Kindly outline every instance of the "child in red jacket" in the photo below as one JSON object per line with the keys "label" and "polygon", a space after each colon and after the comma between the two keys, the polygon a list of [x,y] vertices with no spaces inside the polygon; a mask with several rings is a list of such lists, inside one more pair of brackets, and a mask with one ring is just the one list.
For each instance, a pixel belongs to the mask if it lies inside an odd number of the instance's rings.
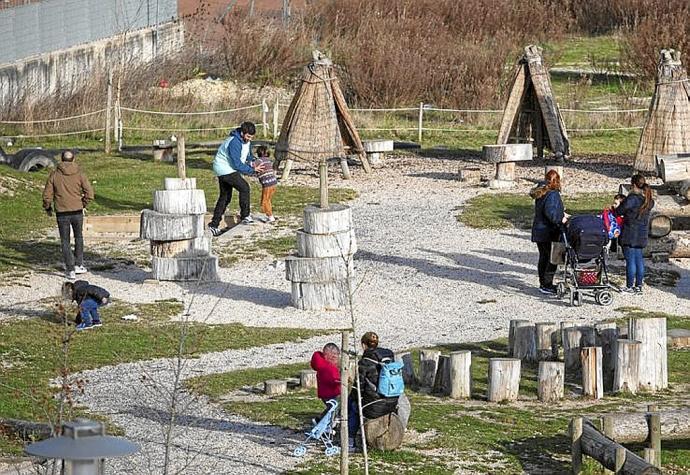
{"label": "child in red jacket", "polygon": [[340,394],[340,372],[338,366],[340,355],[340,349],[335,343],[329,343],[324,346],[323,350],[314,352],[311,361],[311,366],[317,373],[317,396],[328,406],[326,401],[337,398]]}

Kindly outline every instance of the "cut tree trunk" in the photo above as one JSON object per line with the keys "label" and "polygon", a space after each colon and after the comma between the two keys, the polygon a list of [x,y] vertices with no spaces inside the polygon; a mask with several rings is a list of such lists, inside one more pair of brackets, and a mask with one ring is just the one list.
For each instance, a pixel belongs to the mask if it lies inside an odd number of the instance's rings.
{"label": "cut tree trunk", "polygon": [[302,282],[292,282],[292,304],[297,308],[303,310],[315,310],[336,309],[344,307],[348,302],[349,294],[347,281],[335,280],[337,281],[312,283]]}
{"label": "cut tree trunk", "polygon": [[538,371],[538,400],[546,402],[552,402],[560,400],[564,397],[564,390],[565,368],[564,363],[555,361],[540,361]]}
{"label": "cut tree trunk", "polygon": [[207,237],[201,237],[193,239],[174,241],[150,241],[150,252],[152,256],[169,258],[178,257],[193,257],[208,256],[211,252],[211,238]]}
{"label": "cut tree trunk", "polygon": [[357,250],[357,245],[355,235],[353,230],[345,231],[329,234],[308,234],[302,230],[298,230],[296,242],[299,256],[304,257],[318,258],[331,257],[340,257],[353,255]]}
{"label": "cut tree trunk", "polygon": [[218,258],[215,256],[181,257],[169,258],[152,256],[152,273],[154,279],[166,281],[201,281],[205,282],[218,280]]}
{"label": "cut tree trunk", "polygon": [[558,331],[559,327],[557,323],[549,322],[543,322],[535,324],[536,333],[537,359],[540,361],[554,361],[558,359]]}
{"label": "cut tree trunk", "polygon": [[661,179],[665,182],[677,182],[690,179],[690,159],[686,160],[678,161],[662,161],[659,166],[659,171]]}
{"label": "cut tree trunk", "polygon": [[286,279],[292,282],[327,282],[339,280],[344,280],[354,275],[353,262],[352,258],[335,257],[325,258],[311,258],[290,256],[285,259]]}
{"label": "cut tree trunk", "polygon": [[264,382],[264,392],[267,396],[271,396],[282,395],[287,394],[287,380],[268,380]]}
{"label": "cut tree trunk", "polygon": [[187,178],[183,179],[179,178],[171,178],[167,177],[169,178],[164,178],[164,190],[187,190],[196,189],[196,178]]}
{"label": "cut tree trunk", "polygon": [[317,388],[317,382],[316,371],[312,370],[300,370],[300,386],[305,389]]}
{"label": "cut tree trunk", "polygon": [[179,189],[177,190],[160,190],[154,191],[153,198],[153,209],[159,213],[170,214],[178,214],[187,215],[204,214],[207,210],[204,190],[192,189]]}
{"label": "cut tree trunk", "polygon": [[364,429],[366,437],[367,446],[378,450],[389,451],[398,449],[402,444],[405,432],[405,427],[397,414],[392,413],[372,420],[367,420],[364,424]]}
{"label": "cut tree trunk", "polygon": [[444,355],[439,355],[438,365],[432,391],[433,393],[446,396],[450,394],[450,356]]}
{"label": "cut tree trunk", "polygon": [[450,397],[454,399],[469,399],[471,396],[471,352],[468,350],[451,352],[450,357]]}
{"label": "cut tree trunk", "polygon": [[531,322],[527,320],[511,319],[509,324],[508,347],[508,357],[514,357],[515,335],[515,331],[517,327],[530,326]]}
{"label": "cut tree trunk", "polygon": [[566,371],[571,372],[577,372],[580,368],[580,354],[582,335],[581,327],[571,327],[563,329],[563,339],[564,359]]}
{"label": "cut tree trunk", "polygon": [[604,395],[602,365],[602,356],[603,352],[601,347],[584,347],[581,351],[582,381],[583,395],[596,399],[601,399]]}
{"label": "cut tree trunk", "polygon": [[672,231],[673,225],[673,220],[669,216],[657,213],[650,217],[648,236],[652,238],[660,238],[668,235]]}
{"label": "cut tree trunk", "polygon": [[146,209],[142,211],[141,215],[140,232],[140,238],[155,241],[166,241],[185,240],[192,239],[204,236],[204,215],[176,215],[164,214],[151,210]]}
{"label": "cut tree trunk", "polygon": [[519,392],[519,387],[521,367],[521,360],[516,358],[489,358],[488,387],[488,401],[492,402],[511,401],[517,400]]}
{"label": "cut tree trunk", "polygon": [[531,324],[527,326],[519,326],[514,329],[514,339],[513,356],[514,358],[523,359],[527,361],[536,361],[537,357],[536,342],[536,336],[535,325]]}
{"label": "cut tree trunk", "polygon": [[351,207],[340,204],[333,204],[328,208],[324,209],[314,205],[310,205],[305,208],[303,213],[304,223],[303,229],[306,233],[313,234],[329,234],[349,231],[352,226],[352,222]]}
{"label": "cut tree trunk", "polygon": [[613,392],[629,392],[633,394],[637,393],[639,386],[639,373],[641,342],[627,339],[619,339],[617,342],[617,354],[613,386]]}
{"label": "cut tree trunk", "polygon": [[668,387],[667,337],[666,326],[666,318],[629,318],[628,338],[641,342],[640,348],[638,382],[642,390],[656,391]]}
{"label": "cut tree trunk", "polygon": [[610,322],[600,322],[594,325],[597,333],[597,346],[602,347],[602,368],[604,387],[604,391],[612,391],[615,372],[617,353],[617,341],[619,337],[619,332],[615,321]]}
{"label": "cut tree trunk", "polygon": [[[610,417],[611,429],[611,438],[620,443],[638,443],[647,441],[649,434],[648,419],[649,413],[624,413],[620,414],[609,414],[604,417]],[[675,440],[690,439],[690,410],[686,409],[663,411],[658,412],[661,420],[661,440]]]}
{"label": "cut tree trunk", "polygon": [[412,355],[408,351],[403,353],[397,354],[396,353],[395,360],[403,363],[403,380],[406,387],[415,387],[418,385],[418,381],[413,364]]}
{"label": "cut tree trunk", "polygon": [[431,388],[435,380],[439,359],[441,354],[440,351],[424,349],[420,351],[420,384],[422,387]]}

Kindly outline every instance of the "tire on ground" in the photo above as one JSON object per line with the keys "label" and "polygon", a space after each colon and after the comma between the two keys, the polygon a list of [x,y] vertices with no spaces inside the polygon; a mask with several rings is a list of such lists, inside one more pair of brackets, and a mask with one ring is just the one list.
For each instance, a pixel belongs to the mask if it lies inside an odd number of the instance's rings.
{"label": "tire on ground", "polygon": [[22,172],[32,172],[41,170],[45,168],[54,168],[57,164],[54,158],[47,152],[39,150],[32,150],[27,153],[22,153],[15,156],[12,163],[13,167]]}

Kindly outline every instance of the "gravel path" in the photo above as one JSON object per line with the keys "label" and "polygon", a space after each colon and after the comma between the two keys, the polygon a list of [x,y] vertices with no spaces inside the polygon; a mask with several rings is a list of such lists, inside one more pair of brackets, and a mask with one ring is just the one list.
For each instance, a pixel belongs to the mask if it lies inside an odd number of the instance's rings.
{"label": "gravel path", "polygon": [[[398,157],[388,159],[386,168],[369,177],[357,172],[353,181],[344,183],[333,174],[335,186],[353,186],[361,195],[352,204],[359,249],[355,262],[357,277],[361,282],[356,298],[357,331],[375,330],[386,346],[398,349],[449,342],[478,341],[506,335],[509,320],[516,317],[537,321],[571,320],[582,323],[621,315],[613,310],[620,306],[637,306],[649,310],[683,314],[690,313],[689,264],[678,261],[661,267],[679,272],[682,277],[675,288],[648,288],[644,296],[616,295],[613,307],[600,307],[587,300],[583,308],[573,308],[553,298],[545,298],[536,291],[536,248],[530,241],[528,232],[517,230],[476,230],[461,225],[455,217],[464,201],[488,190],[464,186],[454,178],[460,161]],[[347,311],[312,312],[298,311],[290,306],[290,284],[285,280],[283,263],[266,260],[242,263],[221,271],[222,282],[200,287],[191,310],[191,319],[213,323],[239,322],[253,326],[338,328],[350,326]],[[180,446],[204,447],[188,473],[267,473],[294,466],[284,442],[291,434],[224,414],[222,410],[203,399],[194,400],[187,413],[195,415],[180,435]],[[165,379],[166,363],[160,361],[98,369],[88,373],[89,384],[81,401],[92,411],[104,413],[125,430],[128,436],[143,443],[150,459],[160,460],[159,424],[154,421],[164,406],[147,397],[147,381],[141,382],[141,375],[149,373]],[[285,346],[206,355],[194,363],[188,374],[222,372],[248,365],[258,367],[305,359],[324,339]],[[148,275],[143,270],[129,268],[117,273],[103,273],[91,279],[117,296],[127,295],[131,301],[147,302],[163,298],[184,298],[185,289],[173,283],[141,284]],[[566,192],[596,191],[614,194],[631,169],[611,159],[596,163],[584,159],[566,170]],[[41,296],[54,295],[61,282],[60,276],[39,275],[29,278],[30,288],[0,288],[0,299],[13,308]],[[543,172],[543,164],[537,163],[517,168],[522,179],[517,190],[526,193]],[[128,460],[131,468],[118,464],[118,473],[138,473],[146,468],[144,455]],[[315,185],[316,176],[297,169],[293,181]],[[482,164],[483,175],[489,175],[490,168]]]}

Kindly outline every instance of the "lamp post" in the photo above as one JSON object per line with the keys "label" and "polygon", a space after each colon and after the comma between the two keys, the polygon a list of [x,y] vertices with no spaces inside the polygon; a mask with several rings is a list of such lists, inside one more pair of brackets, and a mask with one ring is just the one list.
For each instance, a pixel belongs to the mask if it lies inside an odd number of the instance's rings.
{"label": "lamp post", "polygon": [[25,452],[30,455],[46,459],[58,459],[63,460],[64,475],[102,475],[104,471],[104,459],[132,454],[139,450],[139,446],[122,438],[105,435],[105,429],[102,423],[80,418],[72,422],[64,423],[62,430],[62,435],[34,443],[26,447]]}

